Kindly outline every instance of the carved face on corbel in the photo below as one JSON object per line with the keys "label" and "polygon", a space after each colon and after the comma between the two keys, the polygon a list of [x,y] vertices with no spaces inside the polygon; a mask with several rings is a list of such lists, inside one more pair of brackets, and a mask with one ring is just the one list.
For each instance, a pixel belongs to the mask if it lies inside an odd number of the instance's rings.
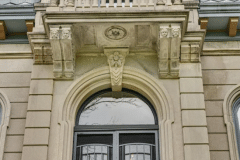
{"label": "carved face on corbel", "polygon": [[162,37],[167,37],[168,35],[168,29],[164,28],[160,30],[162,31],[160,33]]}
{"label": "carved face on corbel", "polygon": [[177,28],[173,28],[172,31],[172,36],[175,37],[179,37],[179,29]]}
{"label": "carved face on corbel", "polygon": [[71,31],[68,29],[63,29],[62,32],[62,39],[70,39],[71,37]]}
{"label": "carved face on corbel", "polygon": [[122,62],[123,56],[118,53],[120,52],[115,52],[109,57],[110,61],[110,65],[113,67],[117,68],[122,66]]}
{"label": "carved face on corbel", "polygon": [[51,29],[50,30],[50,39],[59,39],[59,29],[55,28]]}

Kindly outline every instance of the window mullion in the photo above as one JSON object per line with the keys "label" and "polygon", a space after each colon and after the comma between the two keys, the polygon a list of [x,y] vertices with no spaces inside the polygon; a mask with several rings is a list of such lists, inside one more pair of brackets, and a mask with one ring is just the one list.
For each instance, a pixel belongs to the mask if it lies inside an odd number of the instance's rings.
{"label": "window mullion", "polygon": [[115,131],[117,132],[114,132],[113,137],[113,160],[119,160],[119,132]]}

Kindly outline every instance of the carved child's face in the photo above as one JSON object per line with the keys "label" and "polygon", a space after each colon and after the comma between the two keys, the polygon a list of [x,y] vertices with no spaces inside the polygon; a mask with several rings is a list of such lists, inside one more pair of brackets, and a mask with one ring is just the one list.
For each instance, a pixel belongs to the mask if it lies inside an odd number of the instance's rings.
{"label": "carved child's face", "polygon": [[172,33],[173,37],[178,37],[179,33],[178,29],[173,29]]}
{"label": "carved child's face", "polygon": [[163,37],[167,37],[168,33],[168,30],[167,29],[163,29],[161,32],[161,34]]}
{"label": "carved child's face", "polygon": [[63,39],[65,39],[69,38],[70,34],[70,31],[68,30],[63,30],[62,35]]}

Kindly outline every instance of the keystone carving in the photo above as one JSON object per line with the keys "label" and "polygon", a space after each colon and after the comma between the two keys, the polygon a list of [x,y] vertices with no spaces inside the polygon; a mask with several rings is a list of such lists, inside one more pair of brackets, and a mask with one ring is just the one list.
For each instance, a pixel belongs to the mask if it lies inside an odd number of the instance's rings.
{"label": "keystone carving", "polygon": [[179,65],[180,49],[181,37],[181,33],[180,24],[160,24],[159,30],[158,49],[158,55],[159,73],[159,77],[162,78],[178,78],[179,74]]}
{"label": "keystone carving", "polygon": [[104,49],[104,53],[107,57],[110,70],[111,80],[112,91],[121,91],[122,89],[122,77],[123,67],[125,62],[125,58],[128,54],[129,53],[129,49],[125,47],[114,48],[106,47]]}
{"label": "keystone carving", "polygon": [[72,37],[71,26],[69,25],[62,25],[64,26],[55,25],[57,26],[53,25],[55,26],[50,26],[50,42],[52,47],[53,59],[53,70],[55,78],[65,78],[69,79],[73,78],[74,74],[75,57],[74,53],[72,49],[73,48],[72,43]]}

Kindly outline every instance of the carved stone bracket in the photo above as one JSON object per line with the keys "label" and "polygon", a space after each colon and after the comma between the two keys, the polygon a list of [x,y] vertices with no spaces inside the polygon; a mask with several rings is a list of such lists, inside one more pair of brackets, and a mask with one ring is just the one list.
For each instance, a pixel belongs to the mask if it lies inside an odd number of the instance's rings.
{"label": "carved stone bracket", "polygon": [[110,70],[111,80],[112,91],[121,91],[122,89],[122,77],[123,67],[125,62],[125,58],[129,53],[129,48],[127,47],[115,48],[109,47],[105,47],[104,49],[104,53],[107,57]]}
{"label": "carved stone bracket", "polygon": [[199,62],[200,60],[200,50],[201,50],[200,46],[200,42],[182,42],[181,45],[181,62]]}
{"label": "carved stone bracket", "polygon": [[158,55],[159,73],[159,77],[162,78],[178,78],[179,74],[179,65],[180,49],[181,37],[181,33],[180,24],[160,24],[159,36],[158,45]]}
{"label": "carved stone bracket", "polygon": [[71,26],[69,25],[61,25],[63,26],[57,25],[52,25],[54,26],[50,26],[50,42],[52,47],[53,59],[53,70],[55,78],[73,78],[74,74],[75,59],[75,55],[73,51],[72,40],[72,35]]}

